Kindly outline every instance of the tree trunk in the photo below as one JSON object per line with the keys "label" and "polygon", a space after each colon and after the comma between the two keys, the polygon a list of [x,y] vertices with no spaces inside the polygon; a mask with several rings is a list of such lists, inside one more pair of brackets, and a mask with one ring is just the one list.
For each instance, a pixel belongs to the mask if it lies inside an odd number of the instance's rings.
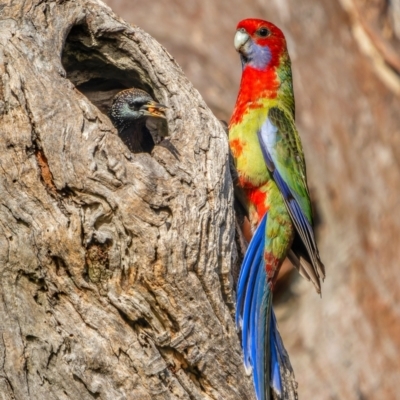
{"label": "tree trunk", "polygon": [[[237,333],[232,318],[233,302],[230,272],[235,262],[234,221],[226,135],[219,123],[169,54],[146,33],[123,22],[99,1],[1,0],[0,30],[0,167],[0,399],[11,399],[249,399],[254,399],[251,379],[245,375]],[[166,147],[156,146],[151,154],[131,154],[119,138],[105,113],[112,97],[119,89],[136,86],[146,90],[167,107],[168,127],[172,144],[179,153],[178,160]]]}
{"label": "tree trunk", "polygon": [[257,0],[203,1],[169,0],[154,2],[146,8],[148,0],[123,1],[107,0],[112,7],[132,23],[138,24],[152,34],[171,51],[218,117],[228,120],[236,98],[241,71],[239,58],[232,45],[236,23],[245,17],[259,17],[273,22],[281,28],[287,37],[292,63],[296,101],[296,123],[302,137],[307,164],[308,179],[318,215],[317,235],[322,258],[326,266],[327,276],[322,288],[322,299],[318,298],[309,283],[293,272],[280,286],[283,290],[275,296],[275,309],[281,334],[290,356],[299,386],[299,397],[303,400],[399,400],[400,364],[400,292],[399,265],[400,209],[400,0]]}

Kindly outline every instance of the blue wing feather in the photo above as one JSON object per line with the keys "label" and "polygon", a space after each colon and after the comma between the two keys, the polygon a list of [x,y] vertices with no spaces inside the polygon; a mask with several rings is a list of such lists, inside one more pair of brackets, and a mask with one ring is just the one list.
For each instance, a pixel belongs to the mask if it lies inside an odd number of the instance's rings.
{"label": "blue wing feather", "polygon": [[[291,129],[287,122],[284,112],[278,108],[274,107],[269,110],[269,115],[257,133],[264,160],[274,179],[282,195],[295,227],[308,252],[314,271],[311,277],[318,291],[320,291],[319,276],[325,277],[324,267],[320,260],[312,226],[312,222],[301,207],[310,200],[302,198],[295,188],[290,186],[283,177],[285,173],[284,163],[279,163],[279,159],[283,156],[279,156],[276,149],[278,143],[282,136],[290,136],[286,129]],[[305,166],[303,165],[304,171],[301,173],[305,174]]]}
{"label": "blue wing feather", "polygon": [[[275,180],[284,198],[290,213],[292,217],[293,222],[296,228],[299,233],[303,233],[301,236],[305,242],[306,247],[310,249],[314,248],[315,250],[316,246],[314,237],[313,228],[304,214],[297,200],[293,196],[288,186],[281,176],[277,168],[273,173],[274,180]],[[313,252],[309,255],[313,258]]]}

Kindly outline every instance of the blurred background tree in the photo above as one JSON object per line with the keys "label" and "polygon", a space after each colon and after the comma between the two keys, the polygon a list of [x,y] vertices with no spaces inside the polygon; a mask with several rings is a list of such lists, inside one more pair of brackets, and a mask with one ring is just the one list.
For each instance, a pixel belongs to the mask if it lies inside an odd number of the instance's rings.
{"label": "blurred background tree", "polygon": [[280,329],[292,360],[302,399],[397,399],[400,377],[400,276],[398,272],[400,225],[400,101],[400,0],[302,0],[244,0],[240,1],[188,0],[106,0],[114,11],[128,21],[143,28],[161,42],[177,61],[218,118],[228,121],[236,98],[240,76],[240,62],[232,44],[236,23],[243,18],[256,17],[270,20],[282,28],[287,38],[293,66],[298,125],[305,149],[310,184],[318,218],[318,231],[321,253],[327,269],[327,279],[323,286],[323,296],[320,300],[307,282],[290,273],[282,283],[277,305]]}

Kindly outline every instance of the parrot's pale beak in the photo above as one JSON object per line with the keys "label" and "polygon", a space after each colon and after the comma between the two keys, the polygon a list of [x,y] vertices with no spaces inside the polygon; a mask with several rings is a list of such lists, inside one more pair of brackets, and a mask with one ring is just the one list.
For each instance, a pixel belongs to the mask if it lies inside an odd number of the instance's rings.
{"label": "parrot's pale beak", "polygon": [[168,107],[162,104],[154,102],[155,101],[149,101],[140,108],[142,115],[147,116],[166,119],[165,111]]}
{"label": "parrot's pale beak", "polygon": [[234,39],[234,46],[237,51],[240,52],[241,50],[246,44],[249,40],[250,38],[249,34],[242,28],[236,32]]}

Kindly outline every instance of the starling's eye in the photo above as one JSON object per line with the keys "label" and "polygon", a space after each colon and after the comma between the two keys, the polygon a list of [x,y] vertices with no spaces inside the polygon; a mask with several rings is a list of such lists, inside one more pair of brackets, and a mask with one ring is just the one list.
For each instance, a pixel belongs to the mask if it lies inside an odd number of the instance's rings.
{"label": "starling's eye", "polygon": [[139,108],[140,108],[140,104],[136,102],[129,102],[128,105],[131,109],[136,110]]}
{"label": "starling's eye", "polygon": [[257,32],[258,36],[262,37],[266,37],[270,35],[270,31],[266,28],[262,27],[264,28],[260,28]]}

